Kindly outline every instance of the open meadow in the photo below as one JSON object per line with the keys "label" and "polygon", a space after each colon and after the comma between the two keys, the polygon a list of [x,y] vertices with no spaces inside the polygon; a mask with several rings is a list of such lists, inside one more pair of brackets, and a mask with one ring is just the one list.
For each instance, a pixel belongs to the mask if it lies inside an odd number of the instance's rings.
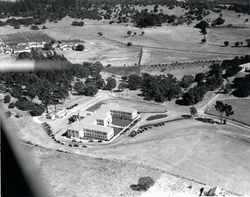
{"label": "open meadow", "polygon": [[161,127],[151,129],[133,138],[125,138],[118,143],[104,148],[96,148],[90,153],[98,156],[105,155],[105,158],[118,159],[133,162],[140,163],[186,177],[194,179],[212,185],[216,185],[223,188],[242,194],[250,195],[249,184],[250,171],[249,166],[250,158],[249,154],[250,148],[249,143],[250,133],[246,130],[231,126],[222,126],[206,124],[193,120],[184,120],[178,123],[173,122]]}
{"label": "open meadow", "polygon": [[[74,18],[66,17],[56,23],[47,22],[45,25],[48,29],[42,30],[38,30],[47,34],[51,37],[58,40],[62,40],[79,39],[85,41],[85,50],[82,52],[70,51],[57,51],[74,63],[81,63],[84,61],[100,61],[105,65],[110,64],[117,67],[132,66],[138,64],[141,46],[143,46],[143,51],[141,61],[141,65],[147,65],[165,63],[171,63],[176,62],[218,59],[230,59],[237,55],[245,55],[249,54],[249,49],[245,47],[231,47],[237,41],[245,43],[246,38],[250,35],[250,23],[245,21],[250,15],[242,15],[240,18],[234,11],[222,10],[222,14],[226,21],[222,27],[217,27],[207,28],[207,44],[200,44],[200,41],[203,37],[198,29],[192,27],[199,21],[195,21],[189,25],[183,25],[173,26],[165,25],[161,27],[143,28],[138,28],[130,25],[118,24],[109,25],[107,21],[103,20],[99,21],[88,20],[84,20],[85,24],[83,27],[70,26]],[[7,26],[1,28],[0,34],[7,34],[11,32],[33,31],[26,27],[22,27],[18,30],[13,29],[13,27]],[[220,14],[212,13],[205,18],[215,19]],[[224,41],[229,41],[229,46],[224,48]],[[227,28],[230,23],[238,28]],[[128,47],[127,43],[132,41],[132,46]],[[131,36],[126,35],[128,31],[132,32]],[[104,35],[102,37],[98,36],[99,31]],[[175,8],[179,13],[183,11]],[[167,13],[171,11],[166,10]]]}
{"label": "open meadow", "polygon": [[[133,197],[158,195],[159,196],[176,196],[176,194],[183,196],[190,197],[198,194],[201,187],[204,187],[204,185],[191,181],[182,179],[168,174],[156,169],[142,165],[134,164],[127,162],[114,161],[71,154],[45,149],[38,147],[32,147],[28,145],[24,145],[24,149],[28,152],[29,156],[34,159],[35,165],[38,169],[41,176],[48,186],[48,190],[54,196],[66,197],[71,196],[93,197],[98,196],[106,197],[115,196]],[[153,178],[155,182],[154,186],[150,188],[147,192],[139,192],[130,190],[130,185],[135,184],[139,178],[145,176],[149,176]],[[211,189],[208,185],[206,190]],[[191,184],[192,188],[188,188]]]}
{"label": "open meadow", "polygon": [[[220,65],[212,65],[234,57],[250,55],[250,51],[246,44],[250,38],[250,15],[242,14],[223,9],[221,13],[225,21],[224,25],[207,28],[206,40],[199,29],[193,27],[200,22],[195,19],[188,26],[186,23],[178,25],[174,22],[146,28],[137,28],[131,21],[130,16],[127,23],[117,23],[107,20],[74,19],[67,16],[62,19],[40,25],[38,30],[31,30],[30,27],[21,25],[20,29],[7,25],[0,28],[0,65],[29,65],[22,58],[32,59],[29,63],[34,68],[44,64],[44,68],[50,68],[50,63],[37,60],[49,59],[60,68],[60,60],[73,70],[60,69],[53,72],[36,72],[26,75],[8,73],[0,79],[2,88],[0,98],[4,111],[9,112],[10,116],[6,121],[16,127],[15,131],[23,146],[35,163],[41,175],[48,184],[52,196],[65,197],[97,197],[131,197],[192,196],[198,196],[200,187],[216,186],[240,195],[250,195],[250,134],[248,126],[250,126],[250,98],[239,99],[229,94],[218,93],[237,77],[242,76],[242,87],[249,85],[246,72],[237,72],[232,68],[239,62],[250,62],[248,57],[241,58],[226,62],[228,68],[222,70]],[[213,104],[221,98],[224,103],[232,105],[234,114],[230,119],[247,124],[243,126],[232,121],[226,124],[206,123],[199,121],[194,117],[215,117],[210,115],[218,115]],[[34,45],[30,47],[31,53],[15,54],[13,49],[4,44],[19,46],[18,43],[37,41],[38,42],[48,42],[52,40],[60,41],[37,47],[42,55],[32,55]],[[129,186],[144,176],[151,176],[156,182],[148,191],[143,192],[133,191]],[[170,15],[182,16],[187,11],[180,7],[170,8],[159,6],[159,10]],[[113,112],[98,112],[97,110],[105,104],[118,105],[126,109]],[[217,19],[221,14],[212,12],[202,19]],[[145,9],[154,10],[154,5],[142,6],[136,5],[136,9],[141,10]],[[102,113],[99,120],[97,116],[88,122],[87,115]],[[83,26],[72,24],[75,20],[84,22]],[[81,64],[85,62],[101,62],[104,68],[99,64]],[[173,74],[179,81],[172,79],[167,73]],[[119,133],[128,123],[132,123],[123,132]],[[114,133],[119,134],[114,137],[110,126],[115,128]],[[122,118],[113,119],[115,112]],[[155,77],[149,75],[166,75],[168,77]],[[67,110],[59,111],[59,105]],[[129,109],[125,108],[135,108],[138,113]],[[85,117],[85,123],[78,124]],[[193,75],[185,78],[181,80],[184,75]],[[226,75],[228,70],[234,75]],[[202,75],[193,78],[198,72]],[[25,58],[20,55],[31,55]],[[133,74],[138,76],[125,77]],[[234,46],[237,41],[239,46]],[[100,124],[107,128],[101,128]],[[227,47],[225,41],[229,43]]]}

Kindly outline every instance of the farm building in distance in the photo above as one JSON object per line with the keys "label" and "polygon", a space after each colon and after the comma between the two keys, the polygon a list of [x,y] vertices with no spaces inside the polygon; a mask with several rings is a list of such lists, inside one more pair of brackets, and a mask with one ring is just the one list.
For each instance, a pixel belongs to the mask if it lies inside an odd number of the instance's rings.
{"label": "farm building in distance", "polygon": [[0,45],[3,49],[3,53],[8,54],[17,54],[23,52],[30,52],[32,48],[44,49],[45,44],[53,42],[52,46],[52,50],[57,48],[61,50],[66,50],[75,49],[76,46],[80,44],[83,45],[84,41],[75,39],[67,40],[57,41],[46,34],[41,32],[24,32],[20,33],[10,34],[4,35],[0,35]]}
{"label": "farm building in distance", "polygon": [[4,35],[0,35],[0,39],[3,47],[3,51],[5,54],[9,54],[25,52],[30,52],[32,48],[43,48],[46,43],[50,42],[54,39],[47,35],[47,34],[40,32],[23,32],[21,33],[10,34]]}
{"label": "farm building in distance", "polygon": [[122,107],[121,107],[117,105],[104,105],[106,106],[102,107],[94,113],[93,114],[88,116],[82,120],[80,120],[67,130],[67,136],[70,138],[77,138],[81,139],[85,137],[93,138],[103,140],[110,140],[114,135],[114,130],[112,126],[112,120],[113,118],[117,118],[129,120],[134,120],[137,116],[137,110],[132,108]]}
{"label": "farm building in distance", "polygon": [[240,65],[240,67],[241,67],[243,71],[250,71],[250,63],[248,63]]}

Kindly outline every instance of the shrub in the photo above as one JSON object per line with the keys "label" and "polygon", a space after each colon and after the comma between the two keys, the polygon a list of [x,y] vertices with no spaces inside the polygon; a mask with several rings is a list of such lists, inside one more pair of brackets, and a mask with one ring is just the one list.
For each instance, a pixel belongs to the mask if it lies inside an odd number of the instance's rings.
{"label": "shrub", "polygon": [[9,103],[11,101],[11,97],[9,95],[5,95],[4,98],[4,103]]}
{"label": "shrub", "polygon": [[78,44],[74,49],[74,50],[79,51],[83,51],[85,49],[84,45],[80,44]]}
{"label": "shrub", "polygon": [[35,105],[35,107],[30,111],[30,115],[33,116],[38,116],[42,115],[45,110],[45,106],[43,105]]}
{"label": "shrub", "polygon": [[151,177],[147,176],[148,177],[143,177],[139,178],[138,182],[137,184],[133,184],[129,187],[133,190],[138,191],[147,191],[150,187],[154,185],[155,182],[154,181]]}
{"label": "shrub", "polygon": [[132,42],[128,42],[127,45],[128,46],[132,46]]}
{"label": "shrub", "polygon": [[39,27],[36,25],[32,25],[30,29],[33,30],[39,30]]}
{"label": "shrub", "polygon": [[229,44],[228,40],[227,42],[226,40],[224,43],[225,46],[228,46]]}

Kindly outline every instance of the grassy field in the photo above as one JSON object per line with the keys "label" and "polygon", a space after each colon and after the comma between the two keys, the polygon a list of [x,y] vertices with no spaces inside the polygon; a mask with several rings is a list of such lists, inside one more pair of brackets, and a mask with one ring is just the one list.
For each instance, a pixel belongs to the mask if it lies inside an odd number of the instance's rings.
{"label": "grassy field", "polygon": [[34,32],[20,32],[11,34],[7,34],[3,35],[0,34],[0,38],[4,43],[12,45],[11,44],[23,43],[28,42],[44,42],[42,41],[48,42],[54,39],[52,38],[46,34],[42,32],[32,31]]}
{"label": "grassy field", "polygon": [[250,171],[249,164],[250,160],[249,151],[250,151],[249,142],[250,135],[248,130],[241,129],[237,127],[229,126],[222,126],[206,124],[193,120],[183,120],[183,121],[167,123],[163,126],[151,129],[133,138],[127,138],[114,145],[100,149],[95,149],[95,155],[101,156],[102,154],[106,158],[110,158],[123,160],[140,163],[161,169],[187,177],[204,182],[208,184],[225,188],[243,194],[250,195],[249,184]]}
{"label": "grassy field", "polygon": [[[47,184],[47,188],[52,196],[69,197],[67,196],[82,197],[97,197],[124,196],[129,197],[150,196],[154,195],[175,196],[178,194],[182,196],[190,197],[198,194],[200,189],[203,185],[194,182],[181,179],[152,168],[140,165],[124,162],[114,161],[77,155],[73,155],[45,149],[24,145],[24,148],[27,152],[35,161],[35,165],[39,171],[39,173]],[[130,189],[130,185],[136,183],[139,178],[144,176],[150,176],[156,181],[155,185],[146,192],[135,192]],[[187,187],[192,184],[192,189]]]}
{"label": "grassy field", "polygon": [[[230,116],[229,119],[235,120],[250,125],[250,99],[225,99],[227,100],[223,100],[222,99],[223,103],[228,103],[226,104],[232,105],[234,113],[234,115]],[[206,112],[206,113],[216,115],[220,116],[219,115],[219,114],[215,109],[213,104]]]}
{"label": "grassy field", "polygon": [[[74,63],[81,63],[84,61],[100,61],[105,65],[110,64],[115,67],[134,66],[139,60],[140,49],[137,45],[143,45],[142,65],[156,64],[161,63],[170,63],[178,61],[190,61],[214,59],[225,59],[232,58],[237,55],[249,54],[248,48],[239,47],[221,47],[227,39],[232,46],[237,41],[245,42],[250,34],[250,22],[244,22],[250,16],[242,14],[240,18],[234,11],[222,10],[223,17],[226,21],[224,27],[212,28],[208,28],[207,40],[207,44],[199,44],[202,37],[198,29],[193,28],[197,21],[190,25],[169,26],[146,28],[142,29],[134,27],[130,25],[118,24],[109,25],[108,21],[102,20],[103,21],[84,20],[85,24],[83,27],[74,27],[70,25],[74,19],[67,17],[57,23],[46,23],[47,29],[38,32],[44,32],[54,39],[62,40],[73,39],[80,39],[85,41],[85,51],[81,52],[71,51],[57,51],[62,54]],[[8,26],[1,28],[0,34],[9,34],[9,32],[18,33],[30,31],[27,27],[22,27],[18,30],[13,29],[13,27]],[[169,14],[176,11],[176,13],[180,14],[184,11],[180,8],[176,8],[170,11],[166,8],[165,12]],[[204,18],[216,19],[219,14],[211,12],[212,13]],[[126,33],[130,30],[137,35],[128,37]],[[242,27],[240,28],[225,28],[230,24]],[[133,46],[129,47],[125,46],[128,42],[132,42]],[[103,32],[103,37],[97,36],[98,32]],[[141,34],[144,31],[145,33],[142,37]]]}

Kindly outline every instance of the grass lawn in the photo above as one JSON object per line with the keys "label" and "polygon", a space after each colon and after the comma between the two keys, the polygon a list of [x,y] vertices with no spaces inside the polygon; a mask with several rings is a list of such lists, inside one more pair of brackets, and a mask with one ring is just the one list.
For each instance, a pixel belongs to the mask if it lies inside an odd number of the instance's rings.
{"label": "grass lawn", "polygon": [[158,115],[154,115],[147,118],[147,122],[148,121],[164,118],[168,116],[169,115],[163,114],[156,114]]}
{"label": "grass lawn", "polygon": [[[250,107],[249,109],[250,103],[250,99],[229,99],[225,100],[222,100],[224,104],[225,103],[232,105],[234,113],[234,115],[230,116],[229,119],[230,119],[242,122],[246,124],[250,125]],[[213,104],[206,112],[206,113],[215,115],[219,115],[219,114],[215,109]]]}
{"label": "grass lawn", "polygon": [[103,103],[104,102],[99,102],[94,105],[88,108],[86,111],[92,111],[93,112],[100,108]]}
{"label": "grass lawn", "polygon": [[120,128],[114,128],[114,136],[115,136],[120,132],[121,132],[122,129]]}
{"label": "grass lawn", "polygon": [[112,124],[119,126],[126,126],[132,121],[129,120],[117,118],[112,118]]}

